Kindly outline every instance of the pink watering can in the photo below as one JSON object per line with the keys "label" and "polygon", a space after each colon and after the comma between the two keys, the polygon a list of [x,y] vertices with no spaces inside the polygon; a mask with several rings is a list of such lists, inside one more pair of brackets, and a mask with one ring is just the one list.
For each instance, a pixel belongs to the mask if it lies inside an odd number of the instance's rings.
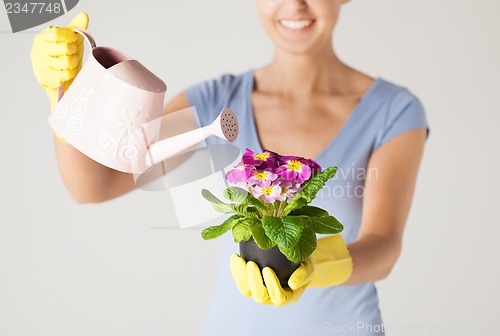
{"label": "pink watering can", "polygon": [[63,93],[63,85],[59,90],[60,100],[48,119],[53,130],[74,147],[92,159],[106,166],[123,172],[141,174],[156,164],[202,141],[208,137],[214,135],[232,142],[238,137],[238,123],[234,112],[227,108],[223,110],[215,121],[210,125],[160,140],[164,100],[166,86],[164,82],[137,61],[114,49],[106,47],[97,47],[93,38],[88,32],[80,29],[73,29],[82,34],[91,46],[90,56],[66,93]]}

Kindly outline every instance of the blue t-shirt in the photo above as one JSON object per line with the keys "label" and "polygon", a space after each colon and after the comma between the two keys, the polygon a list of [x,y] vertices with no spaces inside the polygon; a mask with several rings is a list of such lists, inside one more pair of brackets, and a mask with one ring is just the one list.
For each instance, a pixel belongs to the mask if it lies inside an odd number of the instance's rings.
{"label": "blue t-shirt", "polygon": [[[223,240],[215,287],[203,330],[202,335],[220,336],[231,335],[261,335],[265,336],[296,335],[384,335],[383,325],[375,283],[368,283],[352,286],[335,286],[324,288],[308,288],[297,303],[282,307],[263,306],[240,294],[231,276],[229,268],[229,258],[232,253],[238,253],[238,245],[234,243],[231,235],[225,234]],[[367,170],[368,159],[375,150],[393,137],[416,128],[428,128],[424,109],[418,98],[405,88],[389,82],[381,78],[376,78],[335,138],[324,151],[315,158],[322,167],[338,166],[337,175],[327,183],[312,204],[323,208],[339,219],[344,226],[343,237],[348,243],[356,240],[361,225],[364,182],[368,174],[377,174]],[[223,108],[230,107],[238,117],[240,132],[235,144],[242,150],[249,148],[255,152],[262,151],[255,125],[251,96],[254,78],[252,70],[239,75],[224,75],[219,78],[198,84],[185,91],[190,104],[196,107],[201,125],[211,124]]]}

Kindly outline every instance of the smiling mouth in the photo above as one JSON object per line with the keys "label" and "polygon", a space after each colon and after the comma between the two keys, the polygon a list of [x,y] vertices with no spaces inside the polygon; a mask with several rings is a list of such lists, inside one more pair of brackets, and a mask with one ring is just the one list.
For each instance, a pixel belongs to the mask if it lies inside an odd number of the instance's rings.
{"label": "smiling mouth", "polygon": [[279,20],[280,25],[288,29],[295,30],[299,30],[307,28],[311,26],[314,22],[313,20]]}

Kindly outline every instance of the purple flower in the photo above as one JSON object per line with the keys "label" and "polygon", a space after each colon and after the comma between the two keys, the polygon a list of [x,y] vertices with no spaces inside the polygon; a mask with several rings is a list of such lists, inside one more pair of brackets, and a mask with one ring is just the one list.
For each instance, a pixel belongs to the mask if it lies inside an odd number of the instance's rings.
{"label": "purple flower", "polygon": [[278,175],[268,170],[257,170],[252,173],[247,179],[247,180],[250,184],[259,186],[260,187],[266,187],[270,186],[272,182],[276,180],[278,177]]}
{"label": "purple flower", "polygon": [[262,187],[256,186],[250,189],[254,197],[257,198],[261,197],[264,202],[267,203],[273,203],[281,198],[281,193],[282,189],[278,183],[265,187]]}
{"label": "purple flower", "polygon": [[321,167],[318,162],[313,159],[303,159],[300,161],[306,164],[311,168],[312,174],[314,174],[321,171]]}
{"label": "purple flower", "polygon": [[283,164],[275,172],[284,180],[294,182],[301,184],[306,180],[310,178],[311,174],[311,169],[307,162],[308,160],[298,157],[283,157]]}
{"label": "purple flower", "polygon": [[321,171],[321,167],[315,160],[297,156],[282,156],[269,150],[265,150],[261,153],[256,153],[247,148],[243,154],[241,162],[232,169],[226,173],[225,177],[231,183],[247,190],[253,197],[262,201],[266,206],[262,213],[275,216],[280,216],[284,214],[285,202],[289,203],[293,197],[302,190],[301,185],[317,173]]}
{"label": "purple flower", "polygon": [[266,150],[262,153],[257,154],[247,148],[242,158],[242,162],[246,164],[252,165],[260,169],[273,169],[277,168],[279,164],[279,160],[280,156],[274,152]]}

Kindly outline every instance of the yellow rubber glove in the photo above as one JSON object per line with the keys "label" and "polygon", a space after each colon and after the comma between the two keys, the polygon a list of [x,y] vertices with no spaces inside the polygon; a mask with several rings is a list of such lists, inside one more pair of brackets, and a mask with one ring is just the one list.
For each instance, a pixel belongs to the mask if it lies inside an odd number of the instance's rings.
{"label": "yellow rubber glove", "polygon": [[54,108],[57,102],[57,90],[61,85],[65,84],[65,91],[70,86],[73,80],[82,67],[83,48],[84,38],[79,34],[74,32],[72,28],[88,29],[88,15],[85,13],[79,13],[71,22],[67,28],[63,28],[51,26],[37,34],[34,39],[31,54],[32,65],[36,77],[40,85],[45,88],[50,100],[51,108]]}
{"label": "yellow rubber glove", "polygon": [[273,270],[266,266],[262,271],[262,275],[256,263],[252,261],[247,262],[236,254],[232,255],[230,261],[230,267],[233,278],[242,294],[251,298],[261,304],[270,304],[276,306],[282,306],[296,302],[301,296],[307,287],[323,287],[341,284],[348,280],[352,272],[353,266],[352,260],[346,245],[341,235],[334,235],[318,239],[316,249],[313,253],[306,261],[302,262],[298,269],[292,274],[288,281],[288,285],[291,289],[283,289],[280,284]]}
{"label": "yellow rubber glove", "polygon": [[[274,306],[283,306],[297,301],[306,289],[307,285],[307,281],[296,281],[289,284],[290,289],[283,289],[275,273],[270,267],[266,267],[262,270],[262,274],[257,264],[252,261],[247,262],[237,254],[233,254],[230,259],[230,267],[233,278],[242,294],[254,299],[258,303],[266,305],[270,304]],[[308,268],[308,273],[312,274],[312,264],[305,260],[292,275],[289,279],[293,278],[295,273],[301,268]],[[300,284],[297,286],[294,284]]]}
{"label": "yellow rubber glove", "polygon": [[338,234],[318,239],[316,249],[311,255],[309,259],[314,266],[312,275],[308,274],[308,270],[301,265],[291,277],[289,281],[289,286],[291,280],[296,281],[301,281],[301,279],[306,279],[311,276],[309,286],[317,288],[343,284],[350,278],[353,268],[353,263],[346,244],[342,236]]}

